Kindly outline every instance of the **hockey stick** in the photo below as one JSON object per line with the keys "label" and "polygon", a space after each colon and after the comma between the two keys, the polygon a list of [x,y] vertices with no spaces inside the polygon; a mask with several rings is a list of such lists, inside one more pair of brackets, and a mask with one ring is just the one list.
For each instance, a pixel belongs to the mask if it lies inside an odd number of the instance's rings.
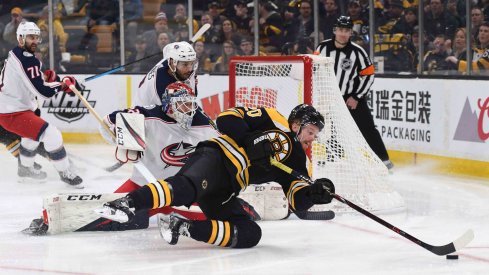
{"label": "hockey stick", "polygon": [[[464,234],[454,241],[448,244],[440,246],[434,246],[426,243],[407,233],[393,225],[387,222],[375,215],[360,207],[337,194],[331,193],[334,198],[339,201],[346,204],[357,211],[388,228],[398,234],[415,243],[433,253],[441,256],[453,253],[461,249],[473,240],[474,234],[471,229],[467,230]],[[297,178],[305,181],[311,184],[315,183],[311,179],[305,176],[283,164],[272,158],[271,163],[272,165]]]}
{"label": "hockey stick", "polygon": [[[99,74],[88,77],[83,80],[85,82],[93,80],[101,77],[121,70],[128,66],[147,59],[155,56],[158,55],[162,54],[161,50],[160,52],[155,53],[137,60],[128,63],[115,68]],[[192,44],[196,42],[211,26],[208,22],[200,28],[190,40],[191,45]]]}
{"label": "hockey stick", "polygon": [[299,219],[306,220],[330,220],[334,218],[336,214],[332,211],[328,210],[326,211],[295,211],[291,212],[294,213]]}

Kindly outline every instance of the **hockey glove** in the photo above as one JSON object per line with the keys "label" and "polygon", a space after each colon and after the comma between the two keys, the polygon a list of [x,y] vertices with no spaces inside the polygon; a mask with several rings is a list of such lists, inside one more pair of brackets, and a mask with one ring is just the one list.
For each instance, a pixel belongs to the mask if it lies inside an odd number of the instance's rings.
{"label": "hockey glove", "polygon": [[118,147],[117,146],[115,155],[117,160],[122,163],[132,162],[136,162],[137,161],[141,158],[143,152],[139,151],[123,149]]}
{"label": "hockey glove", "polygon": [[271,166],[270,158],[273,153],[272,145],[266,134],[260,131],[255,131],[250,134],[246,137],[244,142],[245,146],[244,147],[248,157],[252,166],[254,165],[262,167],[266,170],[270,170]]}
{"label": "hockey glove", "polygon": [[44,74],[44,78],[45,82],[51,83],[49,82],[55,82],[59,81],[56,73],[52,70],[48,70],[50,69],[46,70],[45,70],[43,74]]}
{"label": "hockey glove", "polygon": [[67,93],[71,93],[73,92],[70,88],[71,85],[76,85],[76,79],[74,77],[70,76],[64,76],[62,80],[62,84],[61,88],[63,92]]}
{"label": "hockey glove", "polygon": [[335,192],[335,187],[332,181],[326,178],[322,178],[315,180],[313,184],[309,186],[308,195],[311,200],[314,204],[327,204],[331,202],[333,198],[332,194],[336,193]]}

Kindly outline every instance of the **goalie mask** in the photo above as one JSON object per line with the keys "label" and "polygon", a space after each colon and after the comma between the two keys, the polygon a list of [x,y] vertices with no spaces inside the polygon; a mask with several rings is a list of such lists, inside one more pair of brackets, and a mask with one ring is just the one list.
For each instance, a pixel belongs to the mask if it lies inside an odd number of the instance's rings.
{"label": "goalie mask", "polygon": [[301,128],[307,125],[312,124],[318,127],[320,132],[324,127],[324,117],[313,107],[309,105],[305,104],[300,104],[293,109],[290,114],[288,120],[290,126],[294,122],[299,121],[300,126]]}
{"label": "goalie mask", "polygon": [[178,124],[183,128],[187,130],[189,129],[192,123],[193,116],[194,116],[198,107],[196,100],[196,96],[192,89],[187,85],[181,82],[175,82],[168,85],[165,92],[162,96],[162,108],[165,113],[177,121]]}

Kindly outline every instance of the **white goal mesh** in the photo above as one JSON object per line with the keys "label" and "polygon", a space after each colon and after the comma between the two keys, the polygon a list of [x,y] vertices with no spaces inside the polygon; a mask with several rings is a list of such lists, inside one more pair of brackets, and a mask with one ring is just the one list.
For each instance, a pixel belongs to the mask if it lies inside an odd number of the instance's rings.
{"label": "white goal mesh", "polygon": [[[271,107],[276,108],[286,117],[295,106],[301,103],[307,103],[313,105],[325,118],[325,127],[314,144],[311,154],[311,165],[313,178],[325,177],[331,179],[336,187],[336,193],[369,211],[396,211],[404,207],[404,202],[402,198],[387,181],[388,172],[385,166],[370,148],[349,113],[337,84],[331,59],[314,55],[305,56],[267,57],[234,57],[230,63],[230,106],[260,107]],[[334,200],[331,204],[324,206],[315,206],[312,210],[332,209],[336,212],[353,212],[351,208],[340,202]]]}

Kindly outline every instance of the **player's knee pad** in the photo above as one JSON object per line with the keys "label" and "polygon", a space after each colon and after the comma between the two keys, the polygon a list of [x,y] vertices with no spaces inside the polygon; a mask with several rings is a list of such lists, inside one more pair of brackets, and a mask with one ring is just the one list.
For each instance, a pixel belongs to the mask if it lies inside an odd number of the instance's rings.
{"label": "player's knee pad", "polygon": [[50,124],[49,124],[40,138],[40,142],[43,142],[44,144],[45,149],[48,153],[56,151],[63,147],[63,141],[61,133],[56,127]]}
{"label": "player's knee pad", "polygon": [[256,246],[259,242],[261,238],[262,234],[261,229],[257,223],[251,220],[247,219],[231,219],[230,222],[235,226],[237,230],[235,237],[236,238],[235,243],[232,244],[231,247],[238,248],[250,248]]}

